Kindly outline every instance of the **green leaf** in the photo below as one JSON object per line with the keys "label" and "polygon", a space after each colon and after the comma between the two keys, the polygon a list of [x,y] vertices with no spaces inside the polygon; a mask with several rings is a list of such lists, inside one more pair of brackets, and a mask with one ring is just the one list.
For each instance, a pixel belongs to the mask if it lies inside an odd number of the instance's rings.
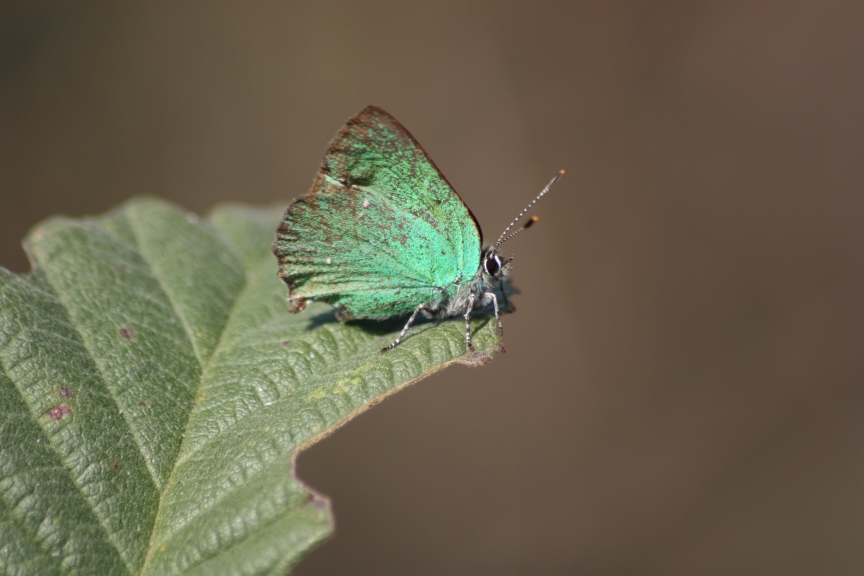
{"label": "green leaf", "polygon": [[378,349],[391,342],[402,323],[340,325],[328,305],[311,305],[303,314],[289,315],[286,288],[276,277],[276,262],[270,250],[280,212],[225,205],[204,222],[159,200],[134,200],[108,216],[84,220],[54,219],[35,228],[26,244],[35,270],[25,277],[0,269],[0,572],[12,574],[283,574],[309,549],[333,532],[329,503],[295,478],[296,453],[391,393],[451,363],[483,364],[501,347],[489,317],[474,320],[476,354],[466,354],[462,320],[416,324],[403,344],[384,355]]}

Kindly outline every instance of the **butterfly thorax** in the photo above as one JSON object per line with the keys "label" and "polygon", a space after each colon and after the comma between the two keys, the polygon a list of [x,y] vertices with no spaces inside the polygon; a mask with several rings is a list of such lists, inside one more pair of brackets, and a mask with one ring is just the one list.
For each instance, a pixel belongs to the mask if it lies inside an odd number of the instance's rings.
{"label": "butterfly thorax", "polygon": [[485,294],[494,293],[495,284],[500,283],[510,270],[510,261],[503,262],[495,247],[486,247],[483,251],[480,263],[474,275],[469,281],[461,283],[452,298],[439,308],[436,315],[443,316],[451,316],[463,314],[468,307],[469,300],[472,294],[476,302],[482,304],[486,303]]}

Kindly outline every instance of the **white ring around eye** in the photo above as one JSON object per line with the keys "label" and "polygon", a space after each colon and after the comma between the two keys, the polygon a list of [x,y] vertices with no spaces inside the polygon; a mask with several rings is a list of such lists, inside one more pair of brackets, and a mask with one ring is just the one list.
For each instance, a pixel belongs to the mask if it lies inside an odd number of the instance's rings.
{"label": "white ring around eye", "polygon": [[[497,253],[493,253],[485,258],[483,262],[483,266],[484,270],[488,275],[495,276],[500,272],[502,265],[501,259]],[[494,262],[493,270],[490,270],[490,261]]]}

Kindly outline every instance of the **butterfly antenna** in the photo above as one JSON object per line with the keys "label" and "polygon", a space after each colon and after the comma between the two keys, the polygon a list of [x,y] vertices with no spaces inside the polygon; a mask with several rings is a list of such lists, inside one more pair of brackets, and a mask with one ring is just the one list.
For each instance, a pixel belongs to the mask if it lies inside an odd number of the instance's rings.
{"label": "butterfly antenna", "polygon": [[509,240],[521,232],[531,227],[535,223],[540,219],[535,215],[527,220],[524,225],[506,237],[499,241],[496,245],[496,247],[501,244]]}
{"label": "butterfly antenna", "polygon": [[544,188],[518,215],[507,227],[495,243],[494,249],[520,232],[528,228],[536,222],[537,218],[533,217],[524,225],[509,236],[507,235],[511,228],[518,223],[528,210],[542,198],[546,194],[550,191],[564,173],[564,170],[560,170],[550,181]]}

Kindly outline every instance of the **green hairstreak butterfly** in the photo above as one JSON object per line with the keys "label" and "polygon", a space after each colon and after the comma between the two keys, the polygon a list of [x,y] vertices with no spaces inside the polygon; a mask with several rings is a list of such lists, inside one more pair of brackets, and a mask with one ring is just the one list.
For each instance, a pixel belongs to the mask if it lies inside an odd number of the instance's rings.
{"label": "green hairstreak butterfly", "polygon": [[369,106],[347,122],[330,144],[310,193],[290,203],[278,228],[273,250],[279,262],[279,276],[288,286],[292,312],[301,312],[310,301],[323,301],[337,307],[337,317],[342,321],[354,319],[379,319],[410,315],[398,337],[382,353],[399,344],[420,312],[429,317],[465,317],[465,342],[473,352],[469,320],[475,307],[493,304],[498,330],[502,332],[498,299],[493,289],[508,274],[513,259],[503,260],[498,251],[501,244],[537,221],[534,217],[513,233],[507,234],[532,206],[553,187],[564,171],[560,171],[513,221],[493,245],[482,248],[482,232],[474,216],[415,139],[393,116],[378,107]]}

